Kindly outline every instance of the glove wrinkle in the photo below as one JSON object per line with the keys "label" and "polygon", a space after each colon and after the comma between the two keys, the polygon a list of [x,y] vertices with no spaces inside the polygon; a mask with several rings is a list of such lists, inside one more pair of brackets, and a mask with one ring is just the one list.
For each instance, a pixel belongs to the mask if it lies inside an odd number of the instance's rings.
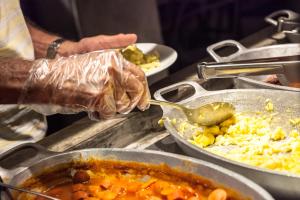
{"label": "glove wrinkle", "polygon": [[[42,59],[35,61],[30,72],[30,76],[26,82],[19,100],[19,104],[28,103],[35,98],[36,93],[39,94],[38,98],[40,106],[35,103],[34,108],[43,114],[66,113],[74,113],[82,111],[88,112],[90,119],[108,118],[114,116],[117,112],[124,114],[128,113],[136,106],[143,111],[149,107],[148,101],[150,97],[147,80],[143,71],[138,67],[124,59],[120,52],[116,50],[105,50],[103,51],[98,51],[67,57],[60,57],[53,60]],[[44,104],[50,104],[47,106]]]}

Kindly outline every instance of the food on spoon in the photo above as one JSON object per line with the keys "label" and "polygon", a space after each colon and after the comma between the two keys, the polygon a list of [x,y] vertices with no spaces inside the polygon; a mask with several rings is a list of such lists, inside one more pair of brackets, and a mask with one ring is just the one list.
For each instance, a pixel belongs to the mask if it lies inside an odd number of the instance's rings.
{"label": "food on spoon", "polygon": [[121,50],[121,52],[125,59],[133,63],[138,66],[139,66],[146,72],[152,70],[152,69],[160,66],[159,54],[156,52],[145,54],[140,49],[135,46],[137,45],[131,45],[126,48]]}
{"label": "food on spoon", "polygon": [[[31,178],[24,183],[22,187],[32,190],[44,192],[46,194],[64,200],[91,200],[106,199],[127,200],[142,199],[157,200],[161,199],[176,200],[205,200],[203,199],[212,200],[244,200],[249,199],[231,189],[218,185],[197,175],[184,172],[171,168],[164,164],[158,165],[154,165],[132,162],[92,159],[87,161],[78,161],[68,165],[63,165],[63,167],[57,167],[53,169],[49,169],[39,176]],[[42,197],[35,197],[22,193],[17,196],[19,200],[27,199],[44,200]],[[69,172],[76,171],[73,175]]]}

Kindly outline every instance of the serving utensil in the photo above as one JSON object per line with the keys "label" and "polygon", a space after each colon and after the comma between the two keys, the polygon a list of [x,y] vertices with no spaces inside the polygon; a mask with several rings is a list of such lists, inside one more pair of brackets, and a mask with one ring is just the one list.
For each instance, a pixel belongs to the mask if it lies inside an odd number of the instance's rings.
{"label": "serving utensil", "polygon": [[287,79],[292,82],[295,81],[299,81],[300,73],[300,54],[295,56],[289,56],[278,58],[254,59],[250,60],[236,61],[216,63],[206,63],[204,62],[199,64],[198,67],[199,77],[204,79],[219,78],[237,77],[241,76],[258,75],[281,74],[284,74]]}
{"label": "serving utensil", "polygon": [[[210,54],[214,61],[219,62],[240,61],[253,59],[272,58],[276,58],[285,56],[288,57],[296,55],[300,55],[300,44],[285,44],[273,45],[255,48],[247,48],[240,43],[236,41],[232,40],[224,40],[211,45],[207,47],[207,52]],[[236,88],[259,88],[272,89],[292,91],[299,92],[300,90],[299,88],[289,87],[287,86],[291,83],[286,79],[284,75],[278,73],[277,77],[281,85],[273,84],[265,82],[268,76],[268,75],[241,77],[234,78],[233,81]],[[221,48],[225,48],[228,47],[233,47],[237,49],[237,51],[229,55],[223,56],[218,53]]]}
{"label": "serving utensil", "polygon": [[0,182],[0,187],[8,188],[11,189],[26,193],[27,193],[38,196],[42,197],[46,199],[53,200],[60,200],[60,199],[46,195],[38,192],[32,191],[25,189],[17,187],[7,184]]}
{"label": "serving utensil", "polygon": [[210,126],[218,124],[233,116],[235,108],[232,104],[224,102],[215,102],[203,105],[199,107],[195,108],[188,108],[182,105],[170,102],[155,100],[150,100],[150,104],[157,105],[161,105],[170,106],[179,109],[184,112],[189,121],[196,123],[200,124],[198,125]]}

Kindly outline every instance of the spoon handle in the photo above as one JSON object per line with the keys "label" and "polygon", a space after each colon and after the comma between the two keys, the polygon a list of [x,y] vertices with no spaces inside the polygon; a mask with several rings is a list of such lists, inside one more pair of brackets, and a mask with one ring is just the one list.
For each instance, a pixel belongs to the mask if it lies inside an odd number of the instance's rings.
{"label": "spoon handle", "polygon": [[43,197],[50,200],[60,200],[60,199],[49,196],[38,192],[32,191],[17,187],[10,185],[0,182],[0,186],[3,187],[15,190],[26,193],[28,193],[39,196]]}
{"label": "spoon handle", "polygon": [[151,99],[150,101],[149,99],[149,103],[153,105],[158,105],[163,106],[161,105],[168,106],[169,106],[182,110],[186,109],[184,107],[178,104],[170,102],[155,100]]}

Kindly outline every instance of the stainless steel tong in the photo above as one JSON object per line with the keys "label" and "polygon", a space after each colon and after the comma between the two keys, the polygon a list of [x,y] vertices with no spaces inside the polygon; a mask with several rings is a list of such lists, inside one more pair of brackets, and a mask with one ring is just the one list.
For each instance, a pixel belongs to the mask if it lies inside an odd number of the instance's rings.
{"label": "stainless steel tong", "polygon": [[283,74],[287,80],[292,81],[300,81],[300,55],[293,56],[277,57],[269,58],[257,59],[237,61],[217,63],[205,63],[205,62],[198,64],[198,72],[199,78],[207,79],[218,78],[227,78],[231,77],[260,75],[279,74]]}

